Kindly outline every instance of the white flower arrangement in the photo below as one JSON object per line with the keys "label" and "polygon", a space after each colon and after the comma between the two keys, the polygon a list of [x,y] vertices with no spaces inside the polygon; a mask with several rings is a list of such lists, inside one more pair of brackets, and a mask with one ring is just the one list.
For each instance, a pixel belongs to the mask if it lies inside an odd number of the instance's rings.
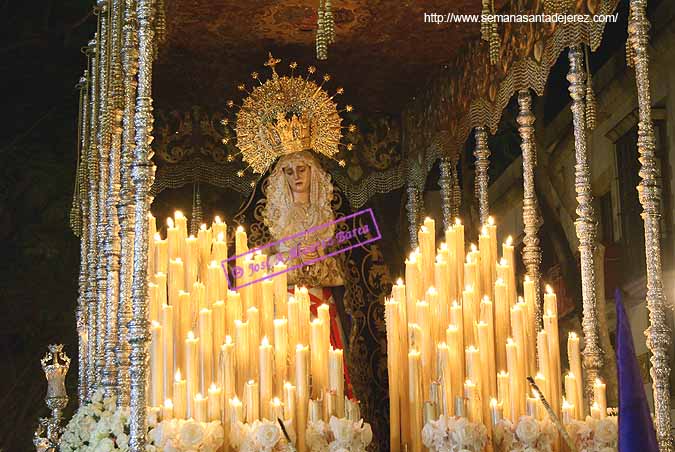
{"label": "white flower arrangement", "polygon": [[369,423],[365,423],[362,419],[356,422],[345,418],[337,418],[332,416],[328,423],[323,421],[309,422],[306,432],[306,443],[310,452],[365,452],[367,447],[371,442],[373,438],[372,430]]}
{"label": "white flower arrangement", "polygon": [[[283,434],[279,425],[275,422],[267,420],[256,420],[251,424],[243,423],[239,421],[233,424],[230,433],[230,445],[236,450],[243,452],[284,452],[288,450],[288,444]],[[286,428],[292,440],[294,435],[290,427]],[[290,422],[285,422],[285,426],[290,426]]]}
{"label": "white flower arrangement", "polygon": [[[60,440],[59,447],[59,452],[100,452],[127,451],[129,447],[129,419],[130,411],[128,407],[116,408],[116,401],[114,397],[104,398],[102,390],[97,390],[93,396],[91,402],[80,407],[68,423]],[[153,412],[148,412],[148,424],[152,425],[157,423],[156,416]],[[155,452],[156,448],[149,445],[146,452]]]}
{"label": "white flower arrangement", "polygon": [[615,416],[606,417],[602,419],[596,419],[589,416],[584,422],[575,420],[567,425],[567,429],[579,452],[616,452],[618,449],[618,418]]}
{"label": "white flower arrangement", "polygon": [[448,417],[441,415],[439,419],[427,422],[421,432],[423,444],[433,452],[449,451],[468,452],[479,452],[483,450],[487,443],[487,428],[482,424],[470,422],[467,418],[461,417]]}
{"label": "white flower arrangement", "polygon": [[181,419],[171,419],[162,421],[149,431],[149,436],[150,444],[154,446],[159,450],[165,452],[180,452],[184,451],[197,452],[216,452],[224,444],[224,431],[220,421],[206,422],[198,422],[192,419],[187,420]]}
{"label": "white flower arrangement", "polygon": [[511,452],[551,452],[556,432],[555,426],[547,419],[541,421],[531,416],[521,416],[517,424],[514,424],[509,420],[504,419],[498,422],[495,427],[494,434],[495,441],[498,451]]}

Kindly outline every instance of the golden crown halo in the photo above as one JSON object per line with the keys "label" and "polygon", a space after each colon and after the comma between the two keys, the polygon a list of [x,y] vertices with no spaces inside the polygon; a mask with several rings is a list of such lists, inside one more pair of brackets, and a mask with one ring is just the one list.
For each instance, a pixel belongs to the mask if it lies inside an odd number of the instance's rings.
{"label": "golden crown halo", "polygon": [[[308,78],[316,72],[315,66],[308,67],[306,77],[293,74],[298,63],[290,62],[291,75],[281,77],[276,70],[276,66],[282,60],[274,58],[270,52],[265,66],[272,70],[271,78],[263,82],[256,71],[250,75],[257,84],[250,92],[243,83],[238,85],[238,89],[248,94],[239,107],[231,100],[227,101],[226,106],[235,116],[233,131],[236,138],[235,146],[242,159],[254,173],[264,174],[280,156],[306,150],[311,150],[337,161],[340,166],[345,166],[345,162],[336,158],[341,147],[351,150],[353,145],[341,143],[344,129],[354,133],[357,127],[353,124],[343,128],[340,113],[353,111],[353,106],[347,105],[343,111],[338,109],[334,96],[344,94],[343,88],[338,88],[332,96],[323,87],[324,83],[330,80],[330,75],[324,74],[320,85]],[[229,126],[233,123],[230,118],[225,118],[222,122],[226,127],[226,135],[223,139],[223,144],[229,144],[231,137]],[[228,161],[234,161],[234,154],[229,154]],[[243,171],[239,171],[238,175],[243,177]]]}

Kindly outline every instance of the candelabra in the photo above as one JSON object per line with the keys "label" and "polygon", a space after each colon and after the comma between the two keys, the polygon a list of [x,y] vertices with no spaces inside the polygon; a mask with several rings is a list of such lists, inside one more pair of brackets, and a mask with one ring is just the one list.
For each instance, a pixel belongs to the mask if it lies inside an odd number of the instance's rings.
{"label": "candelabra", "polygon": [[53,344],[48,346],[49,350],[41,360],[41,364],[48,384],[45,400],[46,405],[51,411],[51,417],[47,418],[41,418],[37,429],[34,435],[34,444],[38,452],[54,451],[57,450],[59,439],[62,433],[63,429],[61,425],[62,419],[62,411],[66,406],[69,400],[65,386],[65,380],[71,360],[63,351],[63,344]]}

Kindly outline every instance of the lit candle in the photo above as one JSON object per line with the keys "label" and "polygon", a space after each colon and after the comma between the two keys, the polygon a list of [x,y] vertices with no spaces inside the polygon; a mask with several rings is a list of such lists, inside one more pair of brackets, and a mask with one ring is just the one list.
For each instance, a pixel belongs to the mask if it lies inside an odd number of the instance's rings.
{"label": "lit candle", "polygon": [[423,426],[422,409],[424,398],[422,391],[421,380],[422,376],[421,357],[419,352],[413,349],[408,353],[409,395],[409,417],[410,429],[413,433],[411,436],[411,452],[422,452],[421,435],[414,432],[421,432]]}
{"label": "lit candle", "polygon": [[308,418],[309,422],[315,423],[319,421],[323,420],[323,399],[314,400],[316,399],[309,399],[309,411]]}
{"label": "lit candle", "polygon": [[482,423],[482,416],[481,401],[477,386],[475,383],[470,380],[466,380],[464,384],[465,396],[467,404],[467,408],[468,418],[471,422]]}
{"label": "lit candle", "polygon": [[498,404],[497,399],[493,398],[490,401],[491,424],[493,428],[501,421],[503,412],[501,404]]}
{"label": "lit candle", "polygon": [[273,392],[273,369],[272,365],[273,355],[272,347],[269,343],[268,337],[264,336],[259,347],[259,363],[260,397],[260,401],[262,409],[262,413],[263,418],[270,419],[269,406],[269,401],[271,400]]}
{"label": "lit candle", "polygon": [[287,303],[288,313],[288,330],[289,358],[289,380],[294,381],[295,379],[295,357],[296,355],[294,351],[296,346],[300,343],[300,337],[299,330],[300,326],[299,321],[299,303],[294,296],[290,296]]}
{"label": "lit candle", "polygon": [[[491,283],[493,284],[496,279],[496,264],[498,259],[497,252],[497,238],[496,225],[493,217],[489,215],[487,225],[488,234],[490,238],[490,244],[491,266],[490,270],[491,276]],[[490,286],[493,287],[493,285]]]}
{"label": "lit candle", "polygon": [[[225,339],[225,343],[221,346],[221,351],[222,383],[222,399],[223,407],[225,407],[226,401],[235,396],[236,392],[235,356],[235,350],[233,341],[231,336],[227,335]],[[226,416],[228,415],[227,410],[224,409]]]}
{"label": "lit candle", "polygon": [[[307,412],[309,400],[309,368],[308,363],[309,347],[297,344],[295,352],[295,373],[297,405],[297,420],[295,424],[296,428],[300,430],[304,429],[307,424]],[[298,452],[306,452],[306,446],[305,435],[297,435],[297,442]]]}
{"label": "lit candle", "polygon": [[158,311],[159,319],[161,319],[161,310],[164,305],[168,304],[167,289],[167,273],[159,272],[154,275],[154,282],[157,286],[157,296],[156,300]]}
{"label": "lit candle", "polygon": [[166,399],[163,404],[161,408],[161,420],[169,420],[173,419],[173,415],[174,407],[171,399]]}
{"label": "lit candle", "polygon": [[188,288],[192,287],[198,276],[199,262],[199,257],[198,240],[193,236],[191,235],[184,240],[185,254],[185,270],[184,274],[185,278],[184,287]]}
{"label": "lit candle", "polygon": [[295,408],[296,406],[295,399],[296,401],[296,387],[289,382],[284,383],[284,391],[283,389],[284,399],[283,405],[284,409],[284,420],[292,420],[295,424],[296,414]]}
{"label": "lit candle", "polygon": [[459,294],[459,290],[457,268],[458,263],[457,258],[456,232],[452,226],[445,230],[445,244],[441,244],[441,248],[445,247],[445,260],[447,264],[446,269],[448,273],[448,296],[450,300],[458,298]]}
{"label": "lit candle", "polygon": [[214,236],[218,236],[219,234],[223,234],[225,237],[227,233],[227,223],[223,222],[220,216],[216,215],[212,224],[211,228]]}
{"label": "lit candle", "polygon": [[173,409],[174,417],[178,419],[187,419],[187,383],[185,379],[182,379],[180,369],[177,369],[173,383],[173,390],[174,398],[172,399],[173,403]]}
{"label": "lit candle", "polygon": [[[524,333],[526,341],[524,344],[525,353],[529,356],[534,356],[536,352],[536,340],[537,328],[535,316],[536,316],[536,307],[538,304],[536,297],[535,284],[527,274],[523,283],[524,297],[524,304],[520,303],[522,308],[524,317],[523,322]],[[526,370],[528,374],[536,372],[534,360],[528,360]]]}
{"label": "lit candle", "polygon": [[418,239],[421,252],[422,292],[425,293],[429,287],[435,285],[434,276],[434,270],[435,252],[436,248],[435,243],[435,221],[427,216],[418,233]]}
{"label": "lit candle", "polygon": [[515,422],[518,420],[523,412],[523,406],[525,399],[525,393],[521,392],[522,388],[519,376],[520,374],[520,367],[518,363],[518,347],[516,342],[514,342],[512,338],[508,338],[506,346],[507,366],[509,378],[509,388],[511,407],[511,413],[510,418]]}
{"label": "lit candle", "polygon": [[551,405],[555,413],[560,417],[561,411],[561,376],[562,372],[561,369],[559,343],[558,323],[557,314],[549,312],[543,316],[543,320],[544,328],[547,333],[549,352],[550,381],[551,393]]}
{"label": "lit candle", "polygon": [[497,369],[506,369],[506,358],[504,345],[510,333],[510,318],[509,314],[510,308],[505,280],[500,277],[495,281],[495,291],[494,316],[495,320],[494,325],[496,352],[496,365]]}
{"label": "lit candle", "polygon": [[416,323],[415,304],[421,298],[421,290],[420,271],[417,260],[417,255],[413,250],[405,262],[405,286],[406,292],[405,296],[407,305],[408,321],[410,323]]}
{"label": "lit candle", "polygon": [[510,419],[512,414],[511,411],[511,407],[509,373],[502,370],[498,373],[497,377],[498,397],[499,403],[502,408],[502,415],[506,415]]}
{"label": "lit candle", "polygon": [[462,299],[462,317],[463,323],[462,327],[464,338],[464,346],[475,345],[477,342],[474,333],[474,324],[476,319],[475,312],[475,294],[472,286],[467,286],[463,292]]}
{"label": "lit candle", "polygon": [[174,328],[173,325],[173,306],[165,305],[162,306],[161,319],[161,323],[166,333],[163,336],[163,348],[162,352],[164,377],[163,375],[163,399],[173,399],[173,395],[172,378],[175,372],[174,361],[174,336],[172,333]]}
{"label": "lit candle", "polygon": [[230,419],[232,423],[240,422],[244,422],[243,409],[243,403],[239,400],[237,396],[232,397],[234,398],[229,399],[230,415]]}
{"label": "lit candle", "polygon": [[248,322],[243,322],[239,320],[235,320],[235,339],[234,341],[236,345],[235,349],[236,357],[236,393],[243,393],[244,386],[250,375],[249,364],[249,343]]}
{"label": "lit candle", "polygon": [[329,374],[329,389],[335,393],[336,397],[336,402],[335,408],[338,419],[344,417],[344,377],[343,350],[339,349],[333,349],[331,347],[328,354],[329,364],[328,362]]}
{"label": "lit candle", "polygon": [[[195,325],[198,316],[191,303],[192,300],[189,292],[181,290],[178,296],[178,305],[176,306],[178,315],[178,326],[179,330],[178,334],[184,339],[187,335],[188,331],[194,330],[197,325]],[[181,351],[176,357],[178,365],[184,368],[185,364],[185,354]]]}
{"label": "lit candle", "polygon": [[221,403],[220,405],[221,397],[221,388],[217,387],[213,382],[208,389],[208,421],[221,421]]}
{"label": "lit candle", "polygon": [[184,239],[188,236],[187,219],[181,211],[174,211],[174,217],[176,228],[180,231],[179,235],[180,241],[181,257],[185,256],[184,255]]}
{"label": "lit candle", "polygon": [[593,403],[590,408],[590,413],[592,418],[597,419],[601,419],[601,410],[597,402],[593,402]]}
{"label": "lit candle", "polygon": [[445,342],[439,342],[436,346],[437,375],[433,377],[435,381],[440,381],[442,385],[442,391],[439,409],[445,416],[449,416],[452,408],[453,386],[451,369],[450,354],[448,346]]}
{"label": "lit candle", "polygon": [[225,304],[223,300],[219,300],[212,305],[212,316],[213,334],[212,347],[213,365],[215,376],[214,381],[218,382],[222,381],[222,368],[218,364],[218,359],[221,348],[225,340],[225,316],[226,318],[225,309]]}
{"label": "lit candle", "polygon": [[160,406],[162,402],[164,389],[163,382],[163,353],[162,326],[157,321],[152,321],[151,328],[150,364],[150,372],[151,390],[149,403],[153,407]]}
{"label": "lit candle", "polygon": [[481,285],[483,292],[479,295],[483,296],[487,294],[490,298],[494,298],[493,289],[493,282],[491,269],[493,258],[491,254],[490,237],[488,232],[487,225],[484,225],[479,236],[479,245],[480,261],[481,265],[480,269]]}
{"label": "lit candle", "polygon": [[197,322],[198,312],[202,309],[207,308],[211,309],[213,306],[211,305],[207,306],[206,299],[206,287],[201,281],[197,281],[192,284],[191,299],[191,309],[193,309],[192,313],[195,320]]}
{"label": "lit candle", "polygon": [[207,266],[210,261],[212,235],[211,237],[211,229],[207,228],[207,224],[201,224],[197,237],[199,257],[199,270],[198,274],[201,281],[206,280]]}
{"label": "lit candle", "polygon": [[489,395],[493,395],[497,393],[496,380],[497,367],[496,363],[495,346],[495,328],[493,304],[488,297],[484,297],[480,305],[480,323],[485,323],[487,353],[486,359],[488,360],[488,382]]}
{"label": "lit candle", "polygon": [[227,291],[226,312],[226,333],[233,336],[235,333],[235,320],[239,320],[243,319],[243,309],[242,304],[241,297],[239,293],[235,291]]}
{"label": "lit candle", "polygon": [[206,304],[209,308],[213,303],[219,299],[221,299],[219,285],[221,282],[221,275],[224,275],[224,271],[217,261],[213,260],[209,262],[207,267],[206,290]]}
{"label": "lit candle", "polygon": [[288,362],[288,319],[274,319],[274,364],[275,368],[274,373],[274,392],[278,394],[282,392],[284,383],[288,380],[287,364]]}
{"label": "lit candle", "polygon": [[283,414],[283,405],[278,397],[274,397],[269,403],[269,419],[275,422],[279,419],[284,420]]}
{"label": "lit candle", "polygon": [[206,397],[205,399],[201,393],[197,393],[194,398],[194,415],[193,417],[195,421],[200,422],[209,422],[208,411],[208,402]]}
{"label": "lit candle", "polygon": [[260,410],[259,412],[260,405],[258,384],[254,380],[250,380],[244,384],[244,399],[246,415],[246,422],[250,424],[260,419]]}
{"label": "lit candle", "polygon": [[576,391],[575,393],[576,397],[574,400],[570,399],[570,401],[575,407],[575,411],[577,414],[577,419],[584,420],[582,378],[582,374],[579,338],[575,332],[570,332],[568,336],[567,348],[568,358],[571,373],[575,376]]}
{"label": "lit candle", "polygon": [[550,365],[550,358],[548,336],[547,331],[543,330],[537,334],[537,346],[538,368],[539,371],[545,379],[546,384],[542,386],[538,382],[537,384],[542,391],[545,398],[550,401],[552,396],[553,396],[551,384],[553,380],[551,374],[553,370]]}
{"label": "lit candle", "polygon": [[260,333],[260,315],[259,310],[254,306],[250,306],[247,311],[247,317],[249,336],[249,374],[250,374],[249,378],[256,378],[259,372],[259,365],[258,346],[260,343],[261,338]]}
{"label": "lit candle", "polygon": [[562,421],[564,425],[569,425],[575,417],[575,408],[573,404],[569,403],[567,399],[563,399],[562,408]]}
{"label": "lit candle", "polygon": [[[240,256],[248,251],[247,240],[247,235],[242,226],[238,226],[235,233],[235,255]],[[244,257],[236,257],[236,265],[241,268],[244,268]],[[236,284],[240,286],[241,282],[238,278]]]}
{"label": "lit candle", "polygon": [[150,321],[155,321],[159,320],[159,316],[158,295],[158,285],[152,282],[148,282],[148,313]]}
{"label": "lit candle", "polygon": [[[179,299],[179,292],[185,288],[183,286],[184,282],[183,265],[182,260],[178,259],[174,260],[170,260],[169,266],[168,283],[168,295],[169,305],[174,306],[174,343],[179,344],[183,342],[185,336],[181,335],[181,325],[180,323],[181,315]],[[181,347],[177,347],[175,359],[177,363],[183,363]]]}
{"label": "lit candle", "polygon": [[[580,419],[578,411],[577,413],[577,408],[574,404],[569,402],[570,400],[573,401],[577,400],[577,396],[576,391],[577,391],[576,376],[572,372],[568,372],[564,377],[565,401],[569,403],[567,404],[572,407],[571,411],[572,419]],[[565,413],[564,407],[565,403],[563,403],[563,416]]]}
{"label": "lit candle", "polygon": [[504,278],[506,279],[508,289],[509,305],[511,308],[516,302],[517,298],[516,294],[515,273],[515,258],[513,242],[513,238],[509,235],[502,246],[502,255],[508,266],[508,278]]}
{"label": "lit candle", "polygon": [[274,338],[274,283],[272,279],[268,278],[259,283],[262,292],[261,303],[261,332],[262,336],[267,336],[272,342]]}
{"label": "lit candle", "polygon": [[326,365],[323,344],[323,330],[322,321],[319,319],[315,319],[311,322],[310,329],[311,368],[312,382],[312,398],[320,398],[324,391],[327,383],[324,379]]}
{"label": "lit candle", "polygon": [[[455,324],[451,324],[446,331],[446,342],[449,348],[449,363],[451,375],[450,379],[452,383],[451,386],[452,391],[451,396],[447,402],[450,405],[454,406],[453,400],[457,397],[462,397],[462,383],[465,379],[464,365],[465,361],[464,353],[463,340],[460,330]],[[456,417],[459,414],[455,413]]]}
{"label": "lit candle", "polygon": [[535,397],[527,397],[526,402],[526,412],[527,416],[532,416],[530,417],[538,418],[537,413],[538,399]]}
{"label": "lit candle", "polygon": [[200,381],[198,345],[199,347],[199,339],[195,337],[193,332],[189,331],[185,343],[186,372],[187,390],[187,399],[188,403],[187,410],[188,411],[187,416],[195,418],[194,405],[194,400],[195,396],[199,391]]}
{"label": "lit candle", "polygon": [[518,394],[524,398],[527,392],[525,381],[525,379],[528,374],[528,356],[535,356],[534,354],[530,355],[527,354],[528,346],[527,348],[526,342],[525,321],[522,303],[517,303],[511,310],[511,320],[512,332],[514,340],[517,345],[517,364],[518,368],[517,373],[512,373],[511,369],[509,369],[509,374],[516,376],[520,388]]}
{"label": "lit candle", "polygon": [[200,338],[199,345],[199,359],[201,372],[200,375],[200,392],[206,393],[210,384],[213,380],[213,344],[212,321],[212,311],[208,309],[204,309],[199,312],[199,332]]}
{"label": "lit candle", "polygon": [[287,267],[284,263],[279,262],[274,265],[274,273],[278,274],[273,278],[274,288],[274,294],[275,316],[278,318],[286,317],[288,312],[287,305],[288,298]]}
{"label": "lit candle", "polygon": [[596,379],[596,380],[593,386],[594,401],[594,405],[597,405],[600,414],[600,418],[605,418],[607,413],[606,390],[606,386],[600,379]]}
{"label": "lit candle", "polygon": [[155,255],[154,260],[155,266],[152,273],[168,273],[168,264],[169,260],[168,255],[168,242],[166,239],[162,240],[159,233],[154,233],[154,247]]}
{"label": "lit candle", "polygon": [[170,216],[166,221],[167,225],[167,230],[168,256],[169,260],[174,260],[181,257],[181,253],[180,247],[181,245],[179,228],[175,226],[174,221]]}

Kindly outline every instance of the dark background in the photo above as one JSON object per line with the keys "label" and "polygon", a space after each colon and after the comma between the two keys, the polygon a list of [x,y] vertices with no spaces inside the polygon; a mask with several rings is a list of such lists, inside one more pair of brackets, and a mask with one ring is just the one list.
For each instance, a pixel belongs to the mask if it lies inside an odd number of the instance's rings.
{"label": "dark background", "polygon": [[0,449],[4,451],[30,451],[32,436],[39,416],[46,416],[48,411],[43,401],[46,390],[46,381],[39,362],[50,343],[64,343],[67,354],[73,359],[68,378],[71,410],[76,405],[77,345],[75,326],[75,311],[79,262],[79,242],[69,229],[68,220],[75,174],[78,96],[75,86],[85,66],[85,57],[79,50],[93,36],[95,25],[91,0],[40,0],[36,2],[0,0],[0,73],[3,110],[0,131],[0,297],[0,412],[3,416],[0,431]]}

